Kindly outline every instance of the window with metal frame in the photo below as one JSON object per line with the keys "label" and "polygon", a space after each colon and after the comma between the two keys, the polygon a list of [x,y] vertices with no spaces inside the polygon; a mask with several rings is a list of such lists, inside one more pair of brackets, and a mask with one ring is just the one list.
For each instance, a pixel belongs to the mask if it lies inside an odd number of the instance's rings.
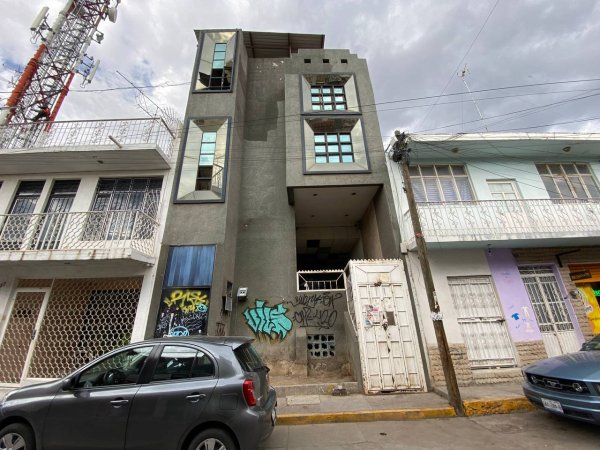
{"label": "window with metal frame", "polygon": [[24,243],[26,236],[33,231],[29,228],[34,226],[32,219],[34,211],[46,181],[21,181],[18,188],[11,207],[8,216],[4,216],[4,223],[0,223],[0,250],[20,250]]}
{"label": "window with metal frame", "polygon": [[214,45],[212,64],[212,68],[210,76],[209,85],[209,90],[228,90],[230,87],[230,73],[231,69],[228,70],[225,66],[227,43],[225,42],[219,42]]}
{"label": "window with metal frame", "polygon": [[590,170],[589,165],[580,163],[562,164],[554,164],[538,163],[536,167],[541,177],[547,192],[552,199],[593,198],[600,198],[600,189]]}
{"label": "window with metal frame", "polygon": [[210,190],[212,185],[213,175],[213,170],[219,170],[219,168],[214,166],[217,132],[215,131],[210,132],[206,130],[202,135],[202,139],[200,147],[200,152],[197,177],[196,182],[196,190]]}
{"label": "window with metal frame", "polygon": [[334,132],[330,133],[314,133],[315,162],[318,164],[331,163],[350,163],[354,162],[354,158],[351,134],[349,133],[339,133]]}
{"label": "window with metal frame", "polygon": [[472,201],[474,198],[469,179],[464,166],[460,165],[416,165],[409,168],[415,198],[418,203],[433,202],[441,202]]}
{"label": "window with metal frame", "polygon": [[343,85],[311,85],[311,102],[313,111],[323,111],[342,110],[346,110],[347,106],[345,90]]}

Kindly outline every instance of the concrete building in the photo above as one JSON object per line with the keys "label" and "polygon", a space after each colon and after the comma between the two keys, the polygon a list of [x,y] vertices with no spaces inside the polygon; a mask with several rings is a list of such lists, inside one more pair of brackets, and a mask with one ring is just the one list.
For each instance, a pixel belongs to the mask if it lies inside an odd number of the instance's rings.
{"label": "concrete building", "polygon": [[[521,377],[519,368],[536,360],[578,350],[584,340],[600,332],[600,252],[600,189],[599,138],[593,134],[510,134],[485,133],[458,135],[409,135],[407,144],[411,151],[410,174],[425,239],[427,243],[436,292],[459,381],[462,385],[500,381]],[[423,340],[426,344],[431,375],[436,383],[443,379],[432,325],[399,166],[388,158],[388,164],[398,219],[422,326]]]}
{"label": "concrete building", "polygon": [[176,146],[174,132],[160,119],[141,119],[12,124],[0,127],[0,312],[0,385],[9,386],[41,379],[61,377],[88,361],[120,345],[145,337],[162,233],[171,191]]}
{"label": "concrete building", "polygon": [[348,310],[344,270],[350,259],[395,258],[399,253],[389,184],[371,84],[366,61],[347,50],[324,49],[324,35],[257,32],[237,30],[198,30],[198,48],[189,95],[173,194],[158,264],[158,274],[152,299],[153,317],[148,323],[147,335],[206,333],[210,335],[255,335],[260,351],[275,375],[352,377],[351,353],[356,350],[354,332],[349,332],[347,320]]}

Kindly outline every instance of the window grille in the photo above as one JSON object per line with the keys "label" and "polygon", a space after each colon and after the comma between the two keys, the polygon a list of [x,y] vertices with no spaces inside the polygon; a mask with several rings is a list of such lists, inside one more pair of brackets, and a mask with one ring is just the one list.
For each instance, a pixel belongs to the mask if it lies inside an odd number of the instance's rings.
{"label": "window grille", "polygon": [[326,270],[322,271],[301,271],[297,272],[297,291],[322,291],[345,290],[345,279],[344,272],[339,270]]}
{"label": "window grille", "polygon": [[409,168],[416,201],[419,202],[437,202],[470,201],[475,199],[470,185],[469,179],[464,167],[459,165],[417,165]]}
{"label": "window grille", "polygon": [[315,161],[317,164],[328,163],[354,163],[354,158],[351,134],[349,133],[315,133],[314,137],[315,151]]}
{"label": "window grille", "polygon": [[310,357],[317,358],[329,358],[335,356],[335,336],[332,334],[307,334],[307,346],[308,352]]}

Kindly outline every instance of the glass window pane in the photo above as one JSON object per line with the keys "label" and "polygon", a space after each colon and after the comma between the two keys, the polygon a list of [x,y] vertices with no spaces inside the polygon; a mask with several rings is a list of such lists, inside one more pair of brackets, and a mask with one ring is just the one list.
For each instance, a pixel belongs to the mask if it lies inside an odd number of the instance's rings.
{"label": "glass window pane", "polygon": [[448,178],[441,178],[440,183],[443,195],[445,201],[459,201],[458,196],[453,183],[452,179]]}
{"label": "glass window pane", "polygon": [[448,166],[435,166],[435,168],[437,172],[438,175],[450,175],[450,167]]}
{"label": "glass window pane", "polygon": [[204,154],[211,154],[215,152],[216,144],[214,143],[203,143],[201,146],[201,153]]}
{"label": "glass window pane", "polygon": [[77,388],[91,388],[97,386],[117,385],[128,384],[136,384],[141,373],[147,358],[153,348],[152,346],[130,349],[104,359],[82,372],[78,379]]}
{"label": "glass window pane", "polygon": [[578,176],[572,176],[568,178],[570,179],[569,180],[575,192],[575,196],[578,198],[587,198],[588,196],[584,189],[583,185],[581,181]]}
{"label": "glass window pane", "polygon": [[465,201],[469,201],[474,200],[474,196],[468,179],[467,177],[459,177],[455,179],[455,180],[458,191],[459,192],[460,200]]}
{"label": "glass window pane", "polygon": [[212,68],[215,69],[223,69],[224,67],[224,61],[220,60],[214,60],[213,63]]}
{"label": "glass window pane", "polygon": [[549,164],[548,166],[550,170],[551,173],[555,175],[562,175],[562,170],[560,166],[560,164]]}
{"label": "glass window pane", "polygon": [[543,175],[542,178],[544,184],[547,192],[549,194],[550,198],[561,198],[561,196],[556,187],[552,177],[548,175]]}
{"label": "glass window pane", "polygon": [[590,197],[593,198],[600,198],[600,191],[594,180],[591,176],[583,176],[582,178],[583,182],[587,188]]}
{"label": "glass window pane", "polygon": [[313,104],[312,106],[312,110],[315,111],[319,111],[321,110],[321,106],[318,104]]}
{"label": "glass window pane", "polygon": [[454,165],[450,167],[452,167],[452,171],[454,175],[466,175],[466,173],[464,168],[465,167],[461,166]]}
{"label": "glass window pane", "polygon": [[324,156],[316,156],[315,162],[318,164],[326,163],[327,161],[326,157]]}
{"label": "glass window pane", "polygon": [[324,143],[325,141],[325,135],[323,134],[315,134],[314,139],[315,143]]}
{"label": "glass window pane", "polygon": [[566,164],[562,165],[563,169],[566,174],[572,175],[577,173],[574,165],[570,164]]}
{"label": "glass window pane", "polygon": [[311,99],[312,102],[318,102],[316,103],[320,102],[320,97],[316,96],[312,96]]}
{"label": "glass window pane", "polygon": [[326,103],[330,103],[332,101],[332,97],[330,96],[323,96],[323,102]]}
{"label": "glass window pane", "polygon": [[318,88],[312,87],[311,90],[311,94],[318,94],[320,93],[320,89]]}
{"label": "glass window pane", "polygon": [[191,370],[194,363],[197,351],[191,348],[178,346],[165,346],[162,352],[152,377],[152,381],[163,381],[185,379],[190,378],[191,374]]}
{"label": "glass window pane", "polygon": [[322,90],[323,94],[330,94],[331,92],[331,88],[329,87],[323,87]]}
{"label": "glass window pane", "polygon": [[588,174],[590,173],[589,168],[586,164],[577,164],[576,166],[579,173],[582,174]]}
{"label": "glass window pane", "polygon": [[343,144],[342,143],[341,148],[342,153],[352,153],[352,145],[348,144]]}
{"label": "glass window pane", "polygon": [[215,375],[215,368],[213,363],[211,359],[206,355],[201,352],[198,352],[192,369],[191,377],[211,377]]}
{"label": "glass window pane", "polygon": [[422,181],[424,181],[427,197],[427,201],[432,202],[438,202],[442,201],[442,200],[437,183],[437,179],[427,178]]}
{"label": "glass window pane", "polygon": [[202,138],[202,142],[216,142],[216,137],[217,133],[215,132],[204,132]]}
{"label": "glass window pane", "polygon": [[346,133],[342,133],[341,135],[340,133],[340,142],[351,142],[351,138],[350,134]]}
{"label": "glass window pane", "polygon": [[559,178],[555,178],[555,181],[562,198],[571,198],[574,196],[573,195],[565,179],[561,177]]}
{"label": "glass window pane", "polygon": [[225,60],[225,52],[215,52],[213,56],[213,60]]}
{"label": "glass window pane", "polygon": [[339,147],[336,145],[328,145],[327,148],[328,153],[332,154],[336,154],[339,153]]}
{"label": "glass window pane", "polygon": [[316,147],[315,145],[315,153],[324,154],[326,153],[325,146],[321,145],[317,145]]}
{"label": "glass window pane", "polygon": [[422,181],[420,178],[415,178],[411,177],[412,181],[413,189],[415,197],[416,202],[427,202],[424,189]]}
{"label": "glass window pane", "polygon": [[435,176],[435,172],[434,171],[433,166],[420,166],[421,172],[423,176]]}
{"label": "glass window pane", "polygon": [[338,141],[338,136],[335,134],[328,134],[327,137],[327,142],[332,143],[337,143]]}
{"label": "glass window pane", "polygon": [[547,166],[544,164],[536,164],[536,167],[539,173],[542,174],[547,174],[548,172]]}
{"label": "glass window pane", "polygon": [[214,155],[213,154],[210,154],[206,155],[201,155],[199,161],[199,165],[213,165],[214,157]]}
{"label": "glass window pane", "polygon": [[346,163],[350,163],[353,162],[353,155],[342,155],[342,162]]}
{"label": "glass window pane", "polygon": [[338,104],[337,106],[336,104],[336,109],[341,110],[345,110],[346,108],[345,104]]}
{"label": "glass window pane", "polygon": [[334,89],[334,93],[337,94],[343,94],[344,92],[343,88],[341,87],[335,87]]}
{"label": "glass window pane", "polygon": [[326,104],[323,106],[323,110],[333,110],[333,106],[330,104]]}
{"label": "glass window pane", "polygon": [[335,156],[331,155],[329,157],[329,162],[332,163],[339,163],[340,161],[340,157],[336,155]]}
{"label": "glass window pane", "polygon": [[344,102],[344,97],[342,96],[335,96],[335,101],[338,102]]}
{"label": "glass window pane", "polygon": [[[409,166],[409,174],[412,176],[418,176],[420,175],[419,168],[418,166]],[[413,177],[413,182],[415,182],[416,181]]]}
{"label": "glass window pane", "polygon": [[215,46],[215,51],[226,51],[227,43],[216,43]]}

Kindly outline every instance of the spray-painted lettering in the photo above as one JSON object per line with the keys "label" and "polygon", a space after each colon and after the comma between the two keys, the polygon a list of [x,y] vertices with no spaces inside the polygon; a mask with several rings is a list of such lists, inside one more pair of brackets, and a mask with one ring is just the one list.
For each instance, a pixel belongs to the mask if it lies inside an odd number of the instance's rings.
{"label": "spray-painted lettering", "polygon": [[333,328],[337,320],[338,313],[334,307],[335,300],[341,299],[344,295],[340,292],[322,292],[324,293],[304,294],[298,294],[290,304],[295,310],[293,319],[300,327],[315,327],[323,329],[328,329]]}
{"label": "spray-painted lettering", "polygon": [[257,336],[264,335],[272,339],[285,339],[292,326],[292,321],[286,315],[287,309],[281,303],[273,307],[265,306],[266,302],[262,300],[255,300],[255,308],[246,308],[243,313],[247,324]]}
{"label": "spray-painted lettering", "polygon": [[170,296],[164,299],[163,302],[168,308],[173,306],[185,313],[192,313],[197,311],[206,313],[208,301],[208,296],[201,291],[195,290],[175,290],[171,292]]}

